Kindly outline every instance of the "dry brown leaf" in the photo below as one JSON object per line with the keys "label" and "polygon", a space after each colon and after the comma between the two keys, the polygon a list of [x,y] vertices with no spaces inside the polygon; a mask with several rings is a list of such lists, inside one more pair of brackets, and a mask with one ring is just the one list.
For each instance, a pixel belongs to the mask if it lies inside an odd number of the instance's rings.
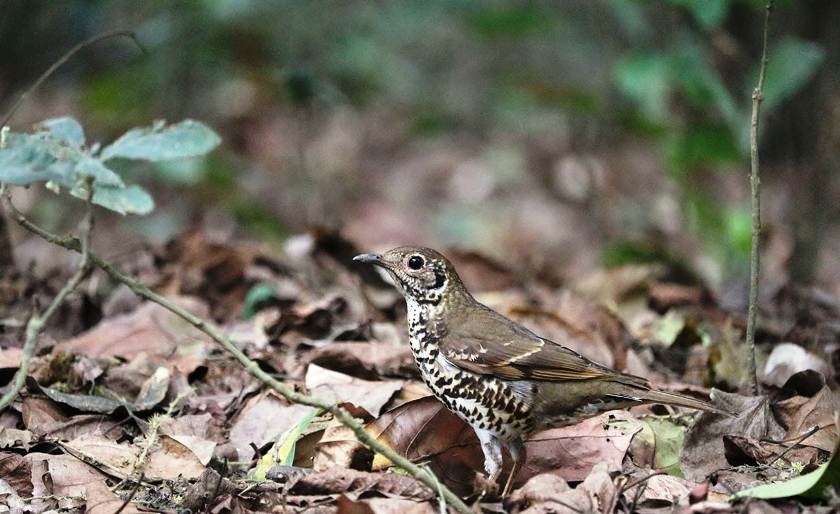
{"label": "dry brown leaf", "polygon": [[334,468],[322,472],[306,474],[300,477],[290,489],[289,494],[298,495],[315,495],[346,494],[351,493],[358,495],[368,492],[375,492],[388,496],[426,500],[436,497],[437,493],[433,491],[412,477],[391,473],[376,473],[347,469]]}
{"label": "dry brown leaf", "polygon": [[625,498],[628,502],[633,501],[641,487],[642,490],[638,497],[638,503],[643,504],[649,501],[658,503],[665,502],[675,505],[687,505],[690,491],[693,484],[681,478],[670,475],[655,475],[646,479],[643,483],[625,490],[623,494]]}
{"label": "dry brown leaf", "polygon": [[817,432],[803,440],[801,444],[818,448],[830,453],[836,446],[838,438],[838,428],[835,424],[834,413],[840,411],[840,396],[825,385],[817,394],[810,398],[803,396],[795,396],[779,402],[774,406],[774,410],[783,426],[787,429],[784,440],[797,440],[814,427],[819,427]]}
{"label": "dry brown leaf", "polygon": [[630,296],[646,291],[658,279],[664,276],[667,270],[662,264],[631,264],[617,267],[597,270],[576,279],[573,284],[573,289],[588,297],[608,305],[616,305],[622,303]]}
{"label": "dry brown leaf", "polygon": [[284,400],[277,397],[274,393],[265,392],[248,400],[233,422],[230,431],[230,442],[235,448],[240,460],[246,461],[252,458],[254,454],[251,444],[261,447],[283,434],[290,428],[312,413],[313,408],[301,405],[290,405]]}
{"label": "dry brown leaf", "polygon": [[650,300],[655,309],[660,312],[664,312],[673,307],[678,307],[686,305],[700,305],[708,294],[702,287],[686,285],[677,283],[657,281],[650,285],[649,292]]}
{"label": "dry brown leaf", "polygon": [[521,488],[514,491],[504,505],[509,509],[514,508],[522,513],[537,514],[579,514],[583,512],[594,512],[590,497],[583,489],[571,489],[564,479],[552,473],[544,473],[530,478]]}
{"label": "dry brown leaf", "polygon": [[311,395],[332,403],[349,403],[362,408],[375,417],[379,415],[384,405],[388,403],[397,391],[402,388],[404,382],[395,380],[381,381],[367,381],[324,368],[310,363],[305,378],[305,384]]}
{"label": "dry brown leaf", "polygon": [[[165,359],[174,367],[187,375],[203,362],[203,358],[197,358],[191,347],[192,342],[201,341],[209,348],[209,338],[180,318],[157,304],[145,302],[131,313],[117,316],[104,320],[93,328],[76,337],[57,344],[54,350],[94,357],[115,357],[130,360],[142,353],[146,353],[150,356]],[[187,297],[177,297],[172,300],[180,306],[202,317],[207,317],[207,307],[199,300]],[[181,348],[191,349],[192,353],[181,356]]]}
{"label": "dry brown leaf", "polygon": [[206,372],[201,380],[191,383],[196,395],[190,398],[190,407],[200,411],[229,409],[236,404],[260,389],[261,383],[251,375],[237,362],[230,360],[216,360],[212,365],[200,368]]}
{"label": "dry brown leaf", "polygon": [[169,387],[171,374],[168,368],[162,366],[157,368],[153,374],[143,383],[139,392],[133,403],[133,408],[138,411],[146,411],[158,405],[166,397],[166,393]]}
{"label": "dry brown leaf", "polygon": [[0,480],[5,481],[15,492],[18,496],[27,497],[32,495],[33,488],[31,472],[31,462],[19,454],[2,452],[0,455]]}
{"label": "dry brown leaf", "polygon": [[773,439],[782,439],[785,430],[776,422],[771,410],[768,397],[751,397],[719,391],[713,391],[716,406],[728,412],[737,413],[735,417],[727,417],[707,412],[701,413],[691,428],[687,431],[679,461],[680,467],[688,479],[697,482],[704,480],[709,473],[730,466],[724,455],[723,436],[735,434],[758,439],[766,438]]}
{"label": "dry brown leaf", "polygon": [[374,457],[370,451],[358,441],[353,433],[349,428],[337,423],[326,428],[314,445],[312,467],[317,471],[323,471],[334,468],[370,469]]}
{"label": "dry brown leaf", "polygon": [[0,448],[9,448],[13,447],[17,448],[28,449],[31,445],[33,439],[33,435],[30,431],[4,427],[0,427]]}
{"label": "dry brown leaf", "polygon": [[185,509],[190,509],[191,512],[202,512],[206,511],[208,507],[207,503],[217,498],[230,493],[236,492],[236,485],[230,480],[222,476],[212,468],[206,468],[202,475],[187,488],[183,495],[183,502],[181,507]]}
{"label": "dry brown leaf", "polygon": [[151,479],[175,480],[179,478],[192,479],[201,475],[205,467],[198,455],[189,448],[169,436],[161,435],[150,455],[143,475]]}
{"label": "dry brown leaf", "polygon": [[[69,453],[97,464],[101,470],[119,478],[124,478],[134,472],[141,449],[138,445],[122,444],[104,438],[93,436],[87,436],[61,444]],[[152,480],[173,480],[180,477],[191,479],[202,474],[204,467],[195,455],[186,447],[166,435],[162,435],[149,454],[143,473],[146,478]]]}
{"label": "dry brown leaf", "polygon": [[162,422],[161,427],[162,432],[191,450],[205,467],[211,459],[217,443],[207,438],[210,431],[211,424],[213,419],[210,413],[196,415],[185,415],[167,419]]}
{"label": "dry brown leaf", "polygon": [[586,492],[589,496],[592,505],[597,505],[596,512],[607,512],[611,502],[617,493],[616,487],[612,478],[609,472],[611,467],[606,463],[600,463],[595,465],[585,479],[576,489]]}
{"label": "dry brown leaf", "polygon": [[59,441],[65,441],[89,435],[101,436],[110,439],[118,439],[123,433],[120,422],[103,415],[76,415],[64,421],[57,421],[36,425],[36,429],[33,433],[46,440]]}
{"label": "dry brown leaf", "polygon": [[354,501],[343,495],[338,498],[336,514],[436,514],[440,511],[429,502],[419,502],[411,500],[398,498],[371,498]]}
{"label": "dry brown leaf", "polygon": [[11,485],[1,478],[0,479],[0,501],[2,505],[12,512],[24,512],[24,502]]}
{"label": "dry brown leaf", "polygon": [[763,464],[767,465],[777,461],[787,463],[797,462],[801,464],[814,464],[819,460],[820,452],[817,448],[810,446],[802,446],[798,445],[790,447],[795,441],[785,444],[778,444],[735,435],[728,435],[723,437],[727,461],[734,465],[750,465]]}
{"label": "dry brown leaf", "polygon": [[53,455],[41,453],[30,453],[26,457],[32,468],[33,496],[83,496],[87,485],[93,482],[100,482],[106,478],[104,474],[95,468],[70,455]]}
{"label": "dry brown leaf", "polygon": [[4,348],[0,350],[0,369],[15,369],[19,368],[22,354],[22,350],[19,348]]}
{"label": "dry brown leaf", "polygon": [[408,344],[375,341],[367,342],[347,342],[337,341],[314,349],[301,356],[302,363],[314,364],[329,369],[369,379],[385,376],[413,376],[418,373]]}
{"label": "dry brown leaf", "polygon": [[47,425],[51,423],[65,421],[68,419],[63,410],[58,404],[48,399],[28,396],[23,399],[23,403],[21,413],[23,422],[25,427],[37,433],[40,426]]}
{"label": "dry brown leaf", "polygon": [[251,284],[247,279],[246,274],[248,267],[261,252],[257,246],[240,240],[235,244],[214,240],[202,231],[194,230],[179,235],[168,244],[160,257],[161,261],[165,263],[164,271],[165,281],[159,288],[177,294],[194,295],[210,302],[210,315],[216,319],[228,319],[239,314],[243,300]]}
{"label": "dry brown leaf", "polygon": [[85,497],[86,503],[85,514],[112,514],[121,509],[121,513],[134,514],[143,514],[134,504],[129,503],[123,507],[124,501],[115,494],[110,491],[107,485],[104,481],[94,481],[87,484],[85,490]]}

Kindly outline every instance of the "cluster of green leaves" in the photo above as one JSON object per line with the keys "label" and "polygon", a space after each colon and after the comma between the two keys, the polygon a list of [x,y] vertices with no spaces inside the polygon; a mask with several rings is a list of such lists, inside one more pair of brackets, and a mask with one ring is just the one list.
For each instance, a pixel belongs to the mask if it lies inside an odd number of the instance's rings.
{"label": "cluster of green leaves", "polygon": [[199,157],[213,150],[221,141],[218,135],[204,124],[190,120],[167,126],[162,120],[150,127],[131,129],[109,145],[102,148],[99,143],[87,144],[83,128],[75,119],[62,117],[48,120],[38,124],[31,133],[5,133],[0,156],[0,182],[11,185],[24,186],[41,182],[54,191],[65,189],[76,198],[87,199],[89,183],[94,189],[92,201],[96,204],[121,214],[147,214],[153,210],[154,202],[150,194],[138,185],[129,185],[109,166],[118,159],[153,162],[171,161]]}
{"label": "cluster of green leaves", "polygon": [[[749,156],[749,125],[752,92],[757,82],[759,63],[755,63],[739,77],[723,76],[714,65],[716,52],[711,34],[721,29],[734,2],[730,0],[711,0],[705,1],[669,0],[694,19],[696,28],[685,26],[672,36],[670,44],[633,51],[622,58],[615,67],[615,80],[618,87],[634,104],[635,110],[631,125],[659,138],[669,174],[682,188],[684,208],[701,236],[718,250],[729,263],[742,262],[750,247],[750,216],[747,208],[721,209],[719,202],[691,183],[692,173],[702,169],[717,170],[742,165]],[[771,40],[763,95],[762,116],[769,115],[803,88],[816,73],[825,56],[822,48],[816,43],[787,36]],[[763,2],[756,2],[755,20],[759,24]]]}

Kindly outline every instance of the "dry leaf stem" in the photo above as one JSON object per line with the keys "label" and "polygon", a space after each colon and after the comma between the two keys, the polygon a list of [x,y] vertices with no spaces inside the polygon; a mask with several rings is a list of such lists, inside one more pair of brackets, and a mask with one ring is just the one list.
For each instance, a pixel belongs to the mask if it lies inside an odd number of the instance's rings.
{"label": "dry leaf stem", "polygon": [[[339,406],[312,396],[300,393],[279,381],[261,369],[257,363],[249,358],[239,349],[215,326],[155,292],[137,280],[117,270],[115,266],[87,249],[86,254],[91,264],[101,269],[116,281],[129,287],[134,293],[167,309],[207,335],[234,357],[249,373],[292,403],[306,405],[325,410],[333,415],[335,419],[352,431],[360,443],[385,457],[434,491],[439,490],[450,507],[462,514],[473,514],[472,510],[455,494],[447,487],[442,484],[433,473],[415,464],[378,440],[366,431],[361,421]],[[8,197],[4,197],[4,203],[16,222],[25,229],[51,243],[76,252],[83,252],[82,240],[72,236],[61,237],[46,230],[30,221],[14,206]]]}

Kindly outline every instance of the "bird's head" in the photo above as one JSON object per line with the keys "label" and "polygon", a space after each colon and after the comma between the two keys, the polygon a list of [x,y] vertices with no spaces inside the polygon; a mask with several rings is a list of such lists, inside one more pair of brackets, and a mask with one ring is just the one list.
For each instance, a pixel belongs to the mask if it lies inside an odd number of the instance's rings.
{"label": "bird's head", "polygon": [[404,246],[392,249],[382,254],[362,254],[354,257],[354,261],[369,263],[380,267],[389,273],[395,284],[405,297],[422,304],[438,304],[451,293],[464,291],[463,286],[453,266],[443,255],[436,251],[428,248]]}

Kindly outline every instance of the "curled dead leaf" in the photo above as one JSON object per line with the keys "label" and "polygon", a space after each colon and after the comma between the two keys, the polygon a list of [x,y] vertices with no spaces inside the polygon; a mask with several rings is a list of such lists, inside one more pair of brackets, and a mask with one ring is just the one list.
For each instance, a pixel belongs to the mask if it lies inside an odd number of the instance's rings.
{"label": "curled dead leaf", "polygon": [[686,434],[684,448],[680,455],[679,464],[688,479],[700,482],[710,473],[730,466],[725,457],[723,436],[736,434],[757,439],[767,438],[780,439],[784,434],[784,430],[778,423],[773,415],[768,397],[752,397],[718,391],[714,391],[715,405],[728,412],[737,413],[735,417],[727,417],[707,412],[701,413]]}

